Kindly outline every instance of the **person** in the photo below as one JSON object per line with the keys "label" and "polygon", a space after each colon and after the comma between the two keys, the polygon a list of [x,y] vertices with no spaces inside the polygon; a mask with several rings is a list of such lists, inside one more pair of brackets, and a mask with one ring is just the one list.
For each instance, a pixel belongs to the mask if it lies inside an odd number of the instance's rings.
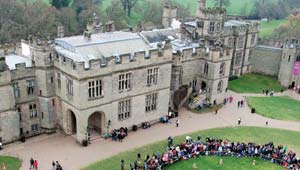
{"label": "person", "polygon": [[0,143],[0,150],[4,149],[3,148],[3,146],[1,142]]}
{"label": "person", "polygon": [[56,165],[54,161],[52,161],[52,169],[55,170],[56,170]]}
{"label": "person", "polygon": [[62,170],[62,168],[58,161],[56,161],[56,170]]}
{"label": "person", "polygon": [[243,98],[240,103],[240,106],[243,107],[244,103],[244,102]]}
{"label": "person", "polygon": [[238,108],[239,108],[241,103],[240,102],[239,100],[238,102]]}
{"label": "person", "polygon": [[125,170],[125,165],[124,160],[121,160],[121,170]]}
{"label": "person", "polygon": [[239,118],[238,121],[238,125],[242,124],[241,123],[241,118]]}
{"label": "person", "polygon": [[219,113],[218,112],[218,108],[219,107],[215,106],[215,114]]}
{"label": "person", "polygon": [[38,168],[38,161],[36,160],[34,160],[34,169],[37,170]]}
{"label": "person", "polygon": [[179,119],[177,119],[176,122],[176,127],[179,127]]}
{"label": "person", "polygon": [[169,136],[168,139],[168,145],[169,147],[173,145],[173,140],[171,136]]}
{"label": "person", "polygon": [[269,92],[269,90],[266,90],[266,96],[268,96]]}
{"label": "person", "polygon": [[268,121],[266,121],[266,126],[268,126]]}
{"label": "person", "polygon": [[34,167],[34,161],[32,157],[30,160],[30,168],[28,169],[33,169]]}

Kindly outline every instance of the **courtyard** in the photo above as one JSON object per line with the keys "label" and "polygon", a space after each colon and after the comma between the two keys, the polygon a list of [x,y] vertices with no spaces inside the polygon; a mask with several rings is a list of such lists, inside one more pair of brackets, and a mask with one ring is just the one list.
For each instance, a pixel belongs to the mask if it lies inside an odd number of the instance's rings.
{"label": "courtyard", "polygon": [[[44,135],[34,138],[28,140],[24,143],[15,143],[7,146],[0,153],[2,155],[8,155],[20,158],[22,162],[21,170],[27,170],[29,166],[29,159],[32,157],[39,161],[40,169],[51,169],[51,161],[59,161],[65,170],[84,169],[92,169],[94,165],[98,169],[106,169],[113,164],[119,169],[120,159],[129,159],[124,157],[129,153],[135,156],[132,159],[136,158],[136,149],[143,146],[146,150],[151,148],[151,144],[161,141],[165,144],[168,136],[178,136],[187,134],[204,130],[215,128],[233,127],[237,125],[237,119],[242,118],[242,126],[266,127],[265,123],[268,119],[269,123],[268,128],[278,128],[299,132],[293,132],[295,136],[299,136],[300,126],[299,122],[292,122],[267,118],[257,114],[251,114],[251,110],[247,107],[237,109],[236,101],[242,99],[244,95],[229,91],[227,94],[233,96],[234,102],[222,108],[217,115],[211,113],[201,114],[195,114],[185,109],[179,111],[180,126],[176,129],[175,125],[175,120],[170,124],[155,124],[149,129],[144,130],[140,129],[136,132],[130,132],[123,142],[113,142],[109,140],[100,139],[92,141],[92,144],[87,147],[82,147],[77,144],[72,136],[67,136],[59,133],[48,136]],[[294,139],[289,136],[282,136],[276,133],[276,138],[268,138],[289,145],[289,147],[297,149],[293,143],[287,143],[287,139]],[[211,131],[215,135],[223,133],[219,128]],[[230,138],[233,140],[243,140],[248,141],[253,138]],[[109,161],[113,155],[121,156],[116,158],[112,162]],[[260,130],[253,130],[252,135],[259,134]],[[246,133],[248,128],[244,127],[245,130],[235,130]],[[98,162],[100,160],[107,161],[109,164]],[[268,129],[266,129],[265,133],[261,133],[262,136],[267,133]],[[230,139],[229,133],[224,133]],[[204,137],[206,132],[201,132]],[[158,150],[162,145],[157,145]],[[238,137],[234,132],[232,135]],[[125,162],[129,164],[129,160]],[[268,139],[265,138],[262,142]],[[84,168],[89,165],[91,166]]]}

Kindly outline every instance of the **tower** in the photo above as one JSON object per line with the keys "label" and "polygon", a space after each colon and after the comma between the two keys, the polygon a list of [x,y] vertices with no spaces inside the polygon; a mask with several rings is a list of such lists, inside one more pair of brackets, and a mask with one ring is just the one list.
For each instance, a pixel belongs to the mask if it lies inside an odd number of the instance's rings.
{"label": "tower", "polygon": [[206,5],[206,0],[198,0],[198,4],[196,12],[196,18],[201,18],[203,15]]}
{"label": "tower", "polygon": [[300,41],[296,39],[289,39],[285,42],[282,55],[281,60],[279,73],[278,78],[282,86],[293,88],[296,86],[300,85],[299,67],[300,63]]}

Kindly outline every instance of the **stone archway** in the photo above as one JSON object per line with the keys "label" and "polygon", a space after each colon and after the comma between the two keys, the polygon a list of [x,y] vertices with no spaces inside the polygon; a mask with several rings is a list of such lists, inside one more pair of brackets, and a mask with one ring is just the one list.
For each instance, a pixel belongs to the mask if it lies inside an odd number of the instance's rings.
{"label": "stone archway", "polygon": [[104,131],[105,121],[105,117],[104,113],[100,112],[95,112],[89,116],[88,121],[88,128],[87,126],[89,133],[90,131],[91,136],[101,136],[101,135]]}
{"label": "stone archway", "polygon": [[72,135],[76,134],[77,132],[77,120],[75,114],[72,110],[68,110],[67,112],[68,116],[67,114],[68,118],[68,132]]}

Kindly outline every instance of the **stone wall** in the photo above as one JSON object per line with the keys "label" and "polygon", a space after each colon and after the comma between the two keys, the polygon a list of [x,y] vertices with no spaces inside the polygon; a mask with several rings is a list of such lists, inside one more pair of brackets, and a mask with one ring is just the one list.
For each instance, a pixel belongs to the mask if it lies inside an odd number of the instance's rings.
{"label": "stone wall", "polygon": [[258,46],[254,49],[252,57],[250,59],[250,63],[252,64],[251,71],[255,73],[258,73],[268,75],[277,76],[279,73],[281,59],[282,53],[282,49],[278,48],[269,47],[265,46]]}

